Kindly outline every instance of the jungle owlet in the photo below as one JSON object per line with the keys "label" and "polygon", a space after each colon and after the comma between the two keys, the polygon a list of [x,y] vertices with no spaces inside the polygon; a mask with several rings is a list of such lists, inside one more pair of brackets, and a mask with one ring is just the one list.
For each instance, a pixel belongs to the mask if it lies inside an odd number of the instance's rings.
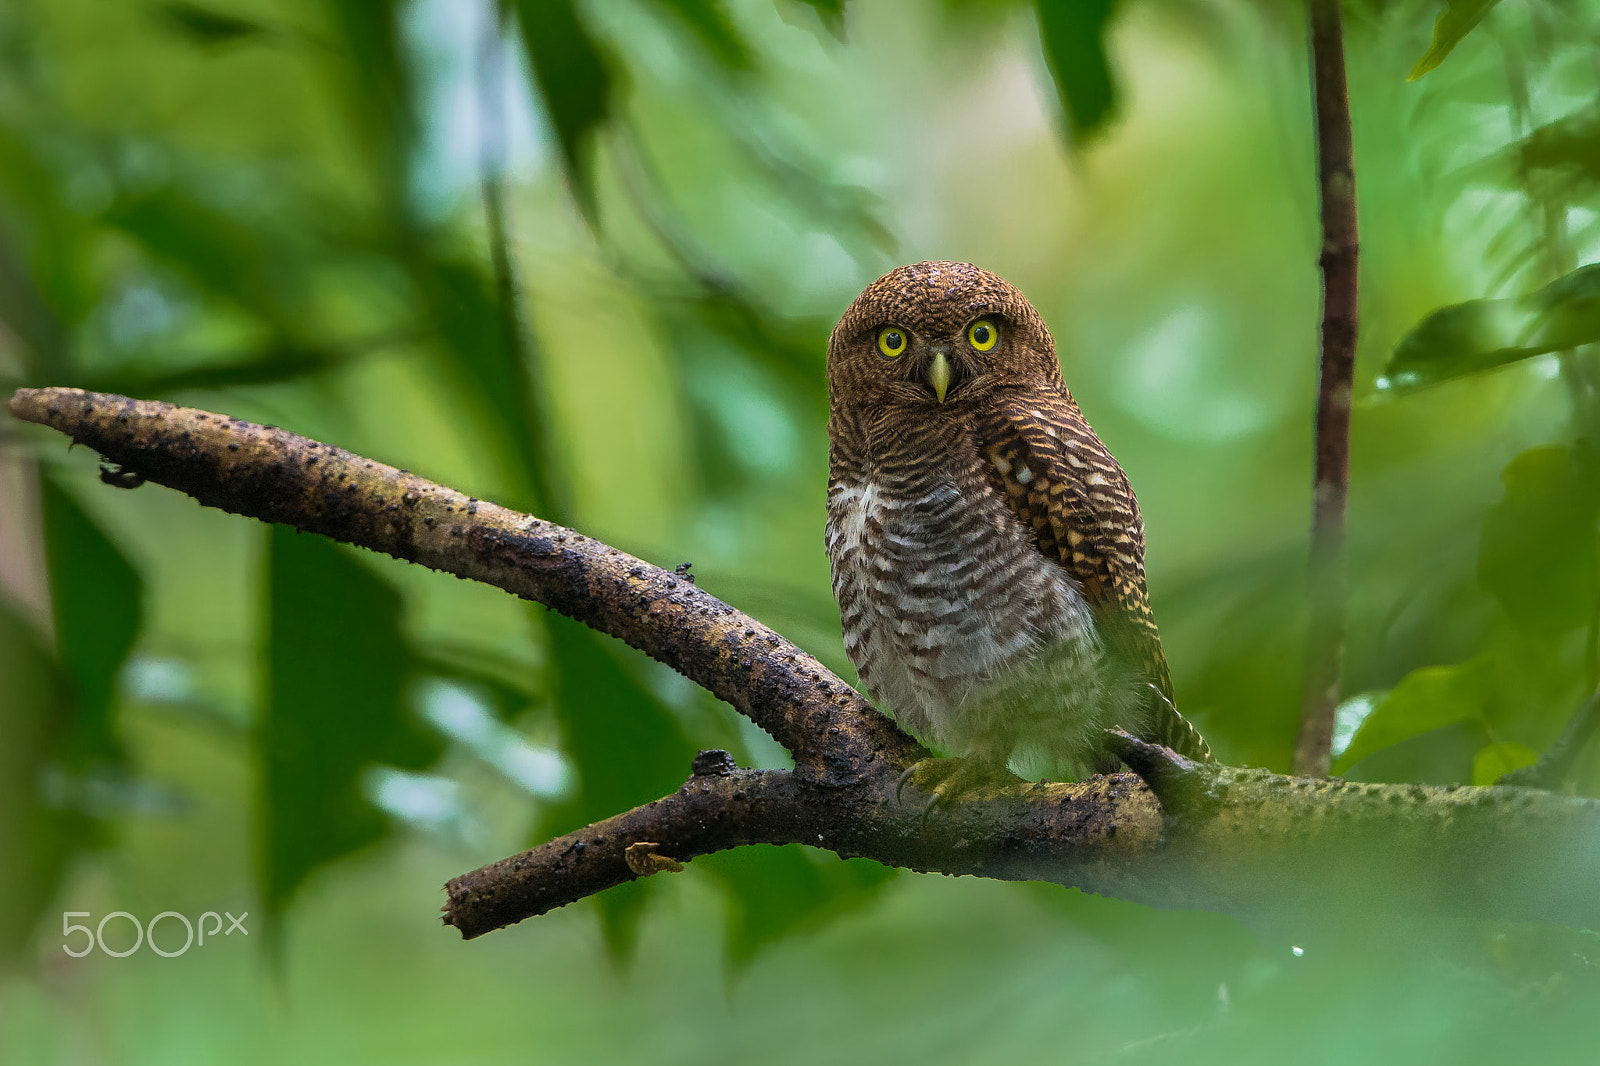
{"label": "jungle owlet", "polygon": [[1205,741],[1174,711],[1169,671],[1149,607],[1143,566],[1144,530],[1136,499],[1121,468],[1088,424],[1065,386],[1050,333],[1031,304],[1007,281],[967,263],[927,262],[896,269],[864,289],[832,333],[828,354],[830,465],[826,541],[847,651],[869,693],[917,738],[968,759],[934,776],[936,802],[958,776],[966,787],[1013,764],[1033,777],[1077,776],[1107,763],[1100,731],[1112,724],[1209,761]]}

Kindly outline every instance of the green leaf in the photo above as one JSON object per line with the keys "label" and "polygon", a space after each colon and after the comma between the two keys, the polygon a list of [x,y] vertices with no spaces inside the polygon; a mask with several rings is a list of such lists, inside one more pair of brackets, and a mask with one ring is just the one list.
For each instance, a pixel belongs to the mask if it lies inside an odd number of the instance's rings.
{"label": "green leaf", "polygon": [[610,115],[615,78],[597,43],[580,21],[573,0],[514,0],[523,44],[548,115],[562,149],[568,183],[583,214],[592,226],[599,223],[592,177],[592,157],[596,132]]}
{"label": "green leaf", "polygon": [[1365,719],[1346,750],[1333,767],[1334,773],[1340,774],[1373,753],[1408,739],[1457,722],[1481,720],[1486,709],[1494,667],[1488,658],[1480,656],[1461,664],[1424,667],[1409,673]]}
{"label": "green leaf", "polygon": [[140,630],[144,586],[138,573],[111,540],[51,476],[40,477],[40,500],[56,651],[53,655],[39,635],[0,601],[0,769],[0,901],[0,957],[21,947],[39,914],[52,899],[73,853],[96,842],[103,829],[93,818],[40,795],[41,784],[49,774],[76,776],[117,769],[124,758],[112,715],[117,679]]}
{"label": "green leaf", "polygon": [[695,867],[707,870],[725,885],[729,893],[728,955],[735,965],[747,964],[760,949],[794,933],[813,930],[872,901],[898,871],[867,859],[841,860],[834,856],[792,845],[781,847],[746,847],[712,854],[696,860]]}
{"label": "green leaf", "polygon": [[82,769],[95,762],[117,762],[122,757],[111,716],[117,678],[140,630],[143,594],[142,579],[119,549],[52,477],[39,479],[46,554],[58,653],[72,683],[74,711],[67,749],[72,765]]}
{"label": "green leaf", "polygon": [[217,210],[179,189],[166,187],[119,199],[105,211],[101,218],[136,241],[153,259],[178,273],[197,288],[258,316],[261,320],[287,330],[300,316],[301,302],[296,289],[300,275],[288,266],[290,259],[276,252],[270,234],[250,225],[242,213]]}
{"label": "green leaf", "polygon": [[1407,80],[1416,80],[1438,66],[1470,31],[1479,23],[1498,2],[1498,0],[1447,0],[1447,8],[1435,18],[1432,41],[1428,51],[1417,61]]}
{"label": "green leaf", "polygon": [[[576,769],[577,785],[570,800],[548,811],[536,835],[540,840],[601,820],[675,791],[689,776],[695,751],[674,715],[639,680],[626,661],[642,655],[577,622],[551,612],[544,615],[548,624],[556,715],[563,738],[562,749]],[[652,877],[598,896],[606,938],[615,956],[626,956],[631,949],[637,920],[654,886]]]}
{"label": "green leaf", "polygon": [[228,13],[218,11],[187,2],[168,2],[156,8],[163,21],[170,29],[198,45],[213,46],[231,44],[247,38],[267,34],[267,28],[259,23]]}
{"label": "green leaf", "polygon": [[835,39],[842,41],[844,37],[844,12],[845,0],[797,0],[813,9],[817,14],[824,26]]}
{"label": "green leaf", "polygon": [[442,747],[408,712],[404,696],[414,664],[401,630],[401,596],[395,588],[334,543],[275,524],[271,529],[268,556],[267,693],[257,741],[262,785],[260,804],[261,892],[269,913],[281,913],[309,873],[385,836],[388,822],[362,795],[361,778],[369,766],[381,764],[412,770],[424,769],[436,759]]}
{"label": "green leaf", "polygon": [[1464,169],[1460,174],[1468,183],[1486,185],[1525,192],[1530,171],[1558,171],[1562,177],[1579,177],[1590,183],[1600,182],[1600,110],[1591,105],[1535,129],[1520,140]]}
{"label": "green leaf", "polygon": [[1473,784],[1479,786],[1491,786],[1506,774],[1539,761],[1539,754],[1525,745],[1512,742],[1498,742],[1487,745],[1478,752],[1473,760]]}
{"label": "green leaf", "polygon": [[1432,312],[1401,341],[1378,383],[1380,389],[1412,390],[1532,357],[1600,341],[1600,264],[1589,264],[1522,298],[1471,300]]}
{"label": "green leaf", "polygon": [[255,354],[245,355],[233,360],[204,363],[180,367],[163,367],[156,359],[132,360],[114,369],[93,373],[86,378],[85,386],[91,390],[154,398],[182,391],[226,389],[275,384],[320,376],[354,360],[355,353],[301,346],[285,342]]}
{"label": "green leaf", "polygon": [[671,13],[693,33],[710,56],[725,69],[737,71],[749,70],[753,65],[753,58],[746,43],[718,0],[655,0],[657,6]]}
{"label": "green leaf", "polygon": [[493,285],[479,265],[426,254],[410,263],[412,275],[422,292],[425,312],[441,343],[435,354],[444,372],[452,378],[468,402],[487,415],[487,427],[509,470],[521,481],[507,504],[560,520],[553,506],[550,475],[541,445],[543,412],[535,401],[528,369],[513,338],[508,336]]}
{"label": "green leaf", "polygon": [[1036,0],[1042,47],[1066,113],[1070,144],[1075,146],[1085,142],[1103,129],[1115,111],[1118,94],[1106,51],[1106,34],[1118,0]]}
{"label": "green leaf", "polygon": [[72,853],[89,841],[84,817],[45,803],[40,786],[47,771],[59,767],[74,719],[69,680],[38,633],[0,600],[0,714],[0,843],[0,901],[0,964],[19,956],[45,908],[54,900]]}
{"label": "green leaf", "polygon": [[362,149],[369,177],[392,218],[403,219],[407,202],[406,176],[413,153],[418,124],[413,82],[399,47],[398,0],[329,0],[320,6],[331,17],[346,64],[340,82],[351,140]]}
{"label": "green leaf", "polygon": [[1516,148],[1524,167],[1531,169],[1558,169],[1568,167],[1576,168],[1592,180],[1600,180],[1600,116],[1592,108],[1579,112],[1534,130]]}
{"label": "green leaf", "polygon": [[1476,571],[1481,586],[1499,602],[1517,627],[1538,637],[1555,637],[1592,620],[1600,594],[1600,567],[1597,563],[1597,517],[1600,513],[1600,490],[1595,473],[1569,446],[1552,445],[1531,449],[1515,457],[1502,472],[1506,495],[1485,513]]}
{"label": "green leaf", "polygon": [[0,319],[22,344],[25,372],[38,384],[74,383],[75,363],[67,322],[78,321],[90,313],[99,296],[89,279],[93,240],[88,222],[69,205],[64,191],[69,182],[47,149],[25,130],[0,121],[0,199],[8,203],[6,222],[0,233]]}
{"label": "green leaf", "polygon": [[734,347],[743,359],[780,377],[789,393],[825,412],[827,379],[822,366],[832,323],[816,318],[785,316],[739,286],[720,277],[703,276],[698,278],[703,290],[687,297],[665,291],[654,295],[666,316],[676,357],[686,373],[694,372],[707,348]]}

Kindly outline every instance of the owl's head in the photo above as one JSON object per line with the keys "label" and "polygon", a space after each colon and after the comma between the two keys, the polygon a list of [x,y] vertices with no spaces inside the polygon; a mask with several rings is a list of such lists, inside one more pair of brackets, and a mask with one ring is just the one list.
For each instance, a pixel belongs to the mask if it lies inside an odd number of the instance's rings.
{"label": "owl's head", "polygon": [[1062,385],[1052,337],[1035,309],[1017,289],[996,275],[969,264],[943,261],[913,264],[893,270],[868,286],[847,309],[830,338],[827,364],[830,398],[833,406],[897,406],[955,410],[1002,389]]}

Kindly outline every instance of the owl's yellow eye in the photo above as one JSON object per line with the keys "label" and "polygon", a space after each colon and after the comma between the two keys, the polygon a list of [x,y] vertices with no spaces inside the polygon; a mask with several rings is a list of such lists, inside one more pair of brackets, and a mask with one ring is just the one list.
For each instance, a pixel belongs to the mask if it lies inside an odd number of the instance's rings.
{"label": "owl's yellow eye", "polygon": [[998,330],[994,323],[987,319],[980,319],[970,325],[967,332],[967,338],[971,346],[978,351],[988,351],[994,347],[998,339]]}
{"label": "owl's yellow eye", "polygon": [[890,326],[881,330],[878,335],[877,342],[879,350],[886,358],[893,359],[898,357],[906,351],[908,341],[906,333],[898,327]]}

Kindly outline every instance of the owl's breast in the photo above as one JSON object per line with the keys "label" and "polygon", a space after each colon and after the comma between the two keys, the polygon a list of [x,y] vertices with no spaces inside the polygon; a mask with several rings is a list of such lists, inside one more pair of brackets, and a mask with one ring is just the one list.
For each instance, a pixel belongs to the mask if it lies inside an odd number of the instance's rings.
{"label": "owl's breast", "polygon": [[1065,570],[1040,552],[1033,539],[985,477],[975,454],[971,462],[924,470],[916,477],[885,476],[868,469],[858,478],[834,477],[828,497],[827,547],[849,655],[869,692],[914,733],[954,750],[965,751],[972,731],[986,727],[978,720],[1025,687],[1038,687],[1040,670],[1059,671],[1062,647],[1082,647],[1085,653],[1067,657],[1079,661],[1098,649],[1089,608]]}

